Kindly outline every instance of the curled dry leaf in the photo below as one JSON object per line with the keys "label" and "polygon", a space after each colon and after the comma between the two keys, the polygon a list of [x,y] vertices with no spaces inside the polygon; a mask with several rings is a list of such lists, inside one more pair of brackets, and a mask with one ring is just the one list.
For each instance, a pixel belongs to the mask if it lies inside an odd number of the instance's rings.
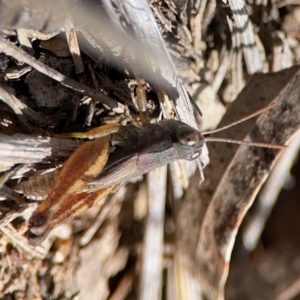
{"label": "curled dry leaf", "polygon": [[[237,232],[246,213],[252,204],[260,188],[266,179],[270,170],[280,155],[281,151],[270,149],[259,149],[243,145],[239,148],[232,145],[214,144],[211,148],[211,163],[205,171],[206,180],[202,186],[198,187],[199,176],[195,175],[191,182],[177,219],[177,247],[179,251],[179,259],[187,265],[189,269],[193,270],[201,285],[202,290],[209,299],[224,299],[224,289],[228,273],[231,254]],[[300,89],[300,72],[298,66],[273,74],[255,74],[225,116],[220,126],[229,123],[231,118],[237,120],[238,118],[274,102],[279,103],[276,107],[261,115],[257,120],[250,120],[239,126],[223,133],[227,138],[244,139],[269,143],[288,144],[300,127],[299,115],[300,111],[299,101]]]}

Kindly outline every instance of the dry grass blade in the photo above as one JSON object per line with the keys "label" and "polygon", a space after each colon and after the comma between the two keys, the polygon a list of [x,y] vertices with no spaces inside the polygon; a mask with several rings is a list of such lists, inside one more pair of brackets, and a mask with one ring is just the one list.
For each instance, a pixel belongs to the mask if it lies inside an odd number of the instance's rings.
{"label": "dry grass blade", "polygon": [[83,142],[75,141],[69,141],[52,138],[37,137],[21,134],[17,134],[13,136],[9,137],[9,136],[0,134],[1,139],[0,144],[1,149],[0,156],[1,162],[0,166],[2,171],[6,170],[17,164],[23,163],[27,164],[32,163],[48,163],[53,160],[53,156],[57,157],[60,160],[64,160]]}
{"label": "dry grass blade", "polygon": [[164,224],[165,206],[166,184],[166,175],[167,167],[164,166],[149,173],[148,178],[148,212],[144,237],[144,241],[142,257],[141,275],[139,291],[139,299],[160,299],[162,294],[162,280],[163,242]]}
{"label": "dry grass blade", "polygon": [[80,50],[77,37],[76,30],[75,28],[71,28],[71,29],[66,30],[66,35],[68,43],[69,49],[71,53],[75,68],[76,74],[82,73],[84,71],[84,67],[82,59],[80,54]]}
{"label": "dry grass blade", "polygon": [[239,42],[234,46],[238,47],[234,51],[242,50],[245,60],[247,69],[249,74],[252,74],[261,70],[263,66],[263,60],[259,51],[256,40],[253,25],[249,17],[246,7],[246,1],[242,0],[229,0],[228,3],[232,13],[234,21],[233,26],[233,35],[239,35]]}

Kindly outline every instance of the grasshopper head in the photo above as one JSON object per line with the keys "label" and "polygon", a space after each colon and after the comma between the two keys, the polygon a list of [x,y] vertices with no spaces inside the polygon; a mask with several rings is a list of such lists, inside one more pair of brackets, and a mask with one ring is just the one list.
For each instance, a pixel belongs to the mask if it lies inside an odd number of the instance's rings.
{"label": "grasshopper head", "polygon": [[169,132],[172,141],[175,149],[176,149],[179,159],[193,160],[200,157],[204,143],[204,138],[200,132],[194,128],[180,121],[169,119],[165,120],[165,124],[166,128]]}

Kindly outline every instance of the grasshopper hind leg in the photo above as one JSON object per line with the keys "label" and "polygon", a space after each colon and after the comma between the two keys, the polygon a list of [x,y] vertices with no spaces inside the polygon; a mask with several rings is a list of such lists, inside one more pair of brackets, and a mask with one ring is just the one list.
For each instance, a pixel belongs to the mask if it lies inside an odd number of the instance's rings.
{"label": "grasshopper hind leg", "polygon": [[96,139],[87,142],[80,146],[69,158],[65,163],[60,171],[52,188],[49,193],[48,197],[43,201],[33,213],[29,221],[29,244],[35,246],[40,244],[48,235],[50,231],[89,207],[91,202],[94,202],[96,198],[100,197],[97,192],[89,190],[87,183],[98,175],[104,167],[108,159],[110,146],[107,139]]}

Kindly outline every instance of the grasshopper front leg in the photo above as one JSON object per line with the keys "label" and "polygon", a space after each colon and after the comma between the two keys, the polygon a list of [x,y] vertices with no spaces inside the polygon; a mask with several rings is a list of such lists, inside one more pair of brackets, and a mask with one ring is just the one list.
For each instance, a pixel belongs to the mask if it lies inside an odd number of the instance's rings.
{"label": "grasshopper front leg", "polygon": [[[112,191],[115,187],[110,187],[93,192],[89,191],[87,184],[90,181],[100,173],[106,164],[110,151],[110,145],[108,139],[101,138],[86,142],[82,145],[71,155],[62,168],[57,177],[54,185],[50,191],[48,196],[39,206],[34,212],[29,220],[29,245],[37,246],[47,237],[51,230],[80,213],[84,210],[92,206],[101,199]],[[92,130],[86,133],[65,134],[61,137],[67,138],[71,137],[88,138],[93,138],[107,135],[119,130],[119,125],[107,125]]]}

